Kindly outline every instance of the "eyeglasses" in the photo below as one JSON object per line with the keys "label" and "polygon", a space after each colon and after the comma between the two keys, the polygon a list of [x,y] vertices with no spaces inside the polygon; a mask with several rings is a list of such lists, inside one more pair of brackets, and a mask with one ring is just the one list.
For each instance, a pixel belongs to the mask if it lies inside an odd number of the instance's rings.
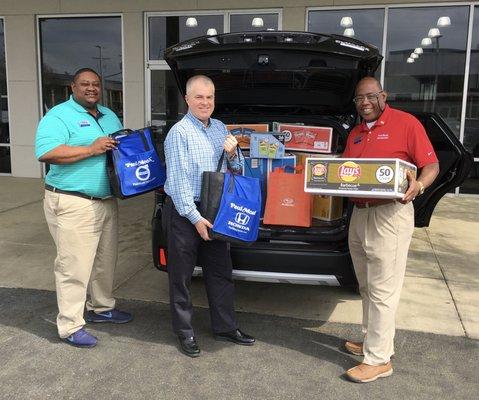
{"label": "eyeglasses", "polygon": [[379,95],[384,92],[382,90],[374,93],[369,93],[365,95],[363,95],[357,96],[353,98],[353,102],[356,104],[361,104],[366,99],[370,102],[378,102]]}

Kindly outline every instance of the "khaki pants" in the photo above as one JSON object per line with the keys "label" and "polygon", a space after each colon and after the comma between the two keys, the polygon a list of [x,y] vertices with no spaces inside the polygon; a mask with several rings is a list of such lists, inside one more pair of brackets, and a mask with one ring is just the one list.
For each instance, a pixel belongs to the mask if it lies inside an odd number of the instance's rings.
{"label": "khaki pants", "polygon": [[412,203],[404,205],[398,202],[389,204],[361,209],[354,207],[349,230],[349,245],[362,299],[363,314],[364,352],[364,363],[371,365],[380,365],[388,362],[394,353],[395,315],[399,301],[405,273],[408,251],[414,228],[414,209]]}
{"label": "khaki pants", "polygon": [[57,325],[59,336],[64,339],[81,328],[85,323],[83,316],[88,286],[91,298],[86,305],[88,310],[99,312],[114,309],[115,301],[112,296],[114,270],[116,265],[118,241],[118,212],[116,199],[98,200],[91,200],[69,195],[45,191],[44,210],[49,229],[57,248],[57,255],[54,265],[54,270],[59,313],[57,317]]}

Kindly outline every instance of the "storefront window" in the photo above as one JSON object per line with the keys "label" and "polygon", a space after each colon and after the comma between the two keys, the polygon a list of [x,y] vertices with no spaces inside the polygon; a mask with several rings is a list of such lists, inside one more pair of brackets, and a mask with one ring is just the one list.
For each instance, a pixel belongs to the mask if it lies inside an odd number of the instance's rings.
{"label": "storefront window", "polygon": [[7,93],[6,66],[5,57],[4,26],[3,19],[0,19],[0,173],[11,173],[10,143],[8,110]]}
{"label": "storefront window", "polygon": [[461,188],[461,193],[470,193],[479,194],[479,7],[475,6],[474,15],[469,74],[468,89],[464,135],[464,146],[474,155],[474,164],[469,177]]}
{"label": "storefront window", "polygon": [[163,60],[163,53],[166,48],[182,41],[209,34],[224,33],[224,15],[218,15],[158,16],[148,18],[149,60]]}
{"label": "storefront window", "polygon": [[[340,10],[313,10],[308,12],[308,31],[313,32],[329,34],[337,34],[352,37],[375,46],[382,52],[382,47],[384,24],[384,9],[365,9],[361,10],[345,9]],[[375,75],[379,79],[382,70],[379,67]]]}
{"label": "storefront window", "polygon": [[437,112],[443,117],[455,134],[459,137],[463,93],[469,11],[468,6],[455,6],[453,7],[427,7],[393,8],[389,10],[388,24],[385,87],[389,94],[388,102],[393,106],[409,111]]}
{"label": "storefront window", "polygon": [[230,32],[257,31],[262,31],[267,30],[274,31],[278,30],[278,13],[262,14],[252,13],[250,14],[234,14],[230,15]]}
{"label": "storefront window", "polygon": [[167,130],[176,122],[185,115],[187,111],[187,107],[186,103],[178,89],[173,73],[169,70],[151,70],[151,125],[160,126]]}
{"label": "storefront window", "polygon": [[231,13],[222,11],[215,14],[195,14],[189,13],[185,15],[153,15],[148,17],[147,35],[148,49],[147,59],[148,63],[147,73],[150,83],[148,90],[150,114],[149,123],[167,130],[187,112],[187,106],[183,97],[177,87],[176,81],[164,59],[164,53],[165,49],[180,42],[204,35],[212,35],[225,33],[224,21],[229,19],[230,31],[278,30],[279,13],[275,12],[253,13]]}
{"label": "storefront window", "polygon": [[122,88],[122,52],[121,17],[76,17],[74,18],[48,18],[40,19],[39,25],[40,29],[41,65],[42,95],[43,113],[47,112],[51,107],[68,99],[70,94],[70,85],[74,72],[80,68],[87,67],[94,69],[102,76],[103,85],[102,104],[110,108],[121,118],[123,113]]}

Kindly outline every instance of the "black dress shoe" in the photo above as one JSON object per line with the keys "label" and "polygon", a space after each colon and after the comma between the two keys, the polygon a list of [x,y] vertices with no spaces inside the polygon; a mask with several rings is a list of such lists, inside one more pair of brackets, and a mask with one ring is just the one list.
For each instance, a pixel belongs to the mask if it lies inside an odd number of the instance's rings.
{"label": "black dress shoe", "polygon": [[244,333],[238,329],[236,329],[236,330],[228,332],[222,333],[216,333],[215,335],[215,339],[221,341],[227,341],[232,342],[239,345],[253,345],[255,341],[254,337],[251,336]]}
{"label": "black dress shoe", "polygon": [[200,354],[200,349],[194,337],[191,337],[185,338],[181,336],[178,336],[178,339],[180,346],[179,348],[182,353],[190,357],[198,357]]}

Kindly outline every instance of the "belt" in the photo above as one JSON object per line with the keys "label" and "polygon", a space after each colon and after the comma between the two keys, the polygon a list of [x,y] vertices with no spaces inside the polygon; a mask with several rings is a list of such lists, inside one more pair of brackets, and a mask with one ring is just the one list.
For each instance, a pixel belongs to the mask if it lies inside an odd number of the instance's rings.
{"label": "belt", "polygon": [[91,200],[103,200],[102,198],[90,196],[81,192],[73,191],[68,191],[59,189],[47,184],[45,184],[45,189],[52,192],[58,193],[75,196]]}
{"label": "belt", "polygon": [[360,203],[355,203],[355,205],[356,207],[361,209],[364,208],[370,208],[393,203],[397,201],[393,199],[379,199],[370,202]]}

